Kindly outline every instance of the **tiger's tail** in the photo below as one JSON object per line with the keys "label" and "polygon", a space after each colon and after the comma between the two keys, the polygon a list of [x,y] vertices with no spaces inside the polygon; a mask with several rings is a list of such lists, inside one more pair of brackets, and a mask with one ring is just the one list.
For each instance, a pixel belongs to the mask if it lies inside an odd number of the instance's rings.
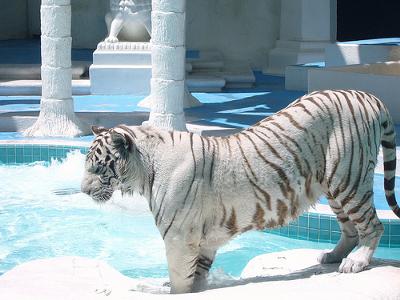
{"label": "tiger's tail", "polygon": [[400,208],[396,200],[394,189],[395,187],[396,165],[396,135],[394,127],[390,117],[387,121],[383,122],[382,126],[384,131],[381,141],[382,148],[383,152],[384,168],[384,187],[386,199],[390,207],[396,216],[400,218]]}

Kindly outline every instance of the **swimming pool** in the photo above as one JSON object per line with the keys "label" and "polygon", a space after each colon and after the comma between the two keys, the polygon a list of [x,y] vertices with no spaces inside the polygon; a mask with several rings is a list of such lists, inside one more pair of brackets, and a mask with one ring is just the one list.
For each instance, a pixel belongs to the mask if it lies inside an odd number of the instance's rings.
{"label": "swimming pool", "polygon": [[[148,210],[146,201],[138,197],[122,199],[120,195],[115,195],[110,203],[100,206],[96,204],[87,196],[78,192],[83,171],[84,147],[71,152],[71,147],[21,147],[24,158],[19,162],[41,160],[46,161],[17,165],[17,153],[19,148],[15,147],[15,158],[8,154],[9,164],[0,164],[0,188],[2,195],[0,202],[0,275],[17,265],[30,260],[60,256],[78,255],[106,261],[125,275],[136,278],[163,278],[168,276],[163,242],[154,224],[153,219]],[[307,241],[298,239],[292,239],[265,232],[249,232],[232,241],[219,251],[212,270],[212,274],[226,274],[230,276],[239,276],[244,267],[250,259],[260,254],[298,248],[307,248],[328,249],[334,247],[332,243]],[[375,256],[400,260],[400,248],[379,248]],[[66,155],[66,160],[47,162],[52,156],[61,157]],[[301,218],[297,223],[301,229]]]}

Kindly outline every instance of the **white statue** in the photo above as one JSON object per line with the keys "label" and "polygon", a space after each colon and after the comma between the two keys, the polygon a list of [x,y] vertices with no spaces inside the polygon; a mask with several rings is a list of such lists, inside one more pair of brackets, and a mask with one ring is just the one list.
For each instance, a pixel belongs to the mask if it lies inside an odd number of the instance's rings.
{"label": "white statue", "polygon": [[106,43],[116,43],[120,40],[130,42],[147,42],[150,40],[151,30],[151,0],[110,0],[110,11],[105,17],[108,30],[108,36],[105,40]]}

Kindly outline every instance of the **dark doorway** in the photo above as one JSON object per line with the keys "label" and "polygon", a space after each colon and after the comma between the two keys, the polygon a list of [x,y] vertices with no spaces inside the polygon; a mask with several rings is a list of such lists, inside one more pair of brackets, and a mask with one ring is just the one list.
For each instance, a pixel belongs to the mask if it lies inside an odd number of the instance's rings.
{"label": "dark doorway", "polygon": [[393,37],[400,37],[400,0],[337,0],[337,41],[343,41],[378,38]]}

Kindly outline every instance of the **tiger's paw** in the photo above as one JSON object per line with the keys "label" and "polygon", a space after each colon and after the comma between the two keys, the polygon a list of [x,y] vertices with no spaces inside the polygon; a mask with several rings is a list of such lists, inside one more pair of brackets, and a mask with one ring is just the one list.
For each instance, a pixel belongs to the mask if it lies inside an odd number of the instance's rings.
{"label": "tiger's paw", "polygon": [[317,261],[321,264],[328,264],[339,263],[342,259],[342,257],[338,257],[338,255],[332,251],[325,251],[321,253],[317,259]]}
{"label": "tiger's paw", "polygon": [[357,259],[347,257],[343,259],[341,264],[339,267],[339,272],[344,273],[356,273],[360,272],[364,270],[368,267],[369,263],[367,260]]}

